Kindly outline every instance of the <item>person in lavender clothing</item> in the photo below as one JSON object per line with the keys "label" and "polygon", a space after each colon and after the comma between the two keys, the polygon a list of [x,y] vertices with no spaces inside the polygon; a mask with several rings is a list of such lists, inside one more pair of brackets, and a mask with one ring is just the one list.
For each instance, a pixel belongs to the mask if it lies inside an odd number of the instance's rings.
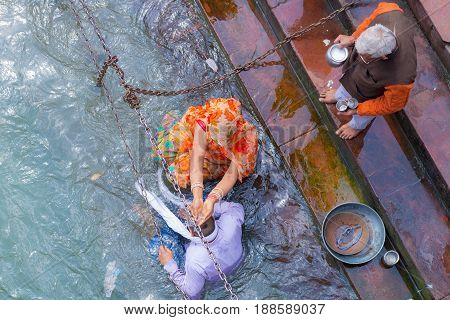
{"label": "person in lavender clothing", "polygon": [[[186,227],[180,219],[152,192],[146,189],[144,183],[142,178],[135,183],[136,190],[146,199],[148,203],[164,220],[169,228],[183,237],[187,240],[185,256],[184,270],[180,269],[171,250],[162,244],[159,248],[159,260],[171,278],[182,291],[192,299],[198,299],[206,281],[215,281],[219,279],[218,273],[201,240],[193,230]],[[214,199],[212,209],[205,208],[205,214],[202,215],[200,225],[202,232],[221,268],[225,274],[229,275],[236,270],[243,258],[242,233],[242,226],[244,222],[244,210],[241,204]],[[213,192],[210,198],[216,197]],[[160,180],[161,188],[163,188],[163,184]]]}
{"label": "person in lavender clothing", "polygon": [[[244,210],[241,204],[231,202],[221,201],[215,204],[213,215],[201,225],[201,228],[206,240],[225,274],[229,275],[236,270],[243,258],[242,233],[242,225],[244,221]],[[171,250],[164,246],[160,246],[159,253],[159,260],[172,279],[184,293],[192,299],[198,299],[206,281],[214,281],[219,280],[219,275],[215,268],[213,263],[201,241],[194,231],[191,231],[192,237],[190,242],[186,246],[185,270],[181,270],[173,258],[173,254]]]}

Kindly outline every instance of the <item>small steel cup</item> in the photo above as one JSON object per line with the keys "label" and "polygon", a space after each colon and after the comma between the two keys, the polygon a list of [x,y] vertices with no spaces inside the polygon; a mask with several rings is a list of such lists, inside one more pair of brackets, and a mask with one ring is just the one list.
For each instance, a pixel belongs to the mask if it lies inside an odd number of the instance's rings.
{"label": "small steel cup", "polygon": [[391,267],[398,263],[400,257],[398,253],[397,252],[393,250],[388,250],[383,256],[383,262],[387,267]]}
{"label": "small steel cup", "polygon": [[348,98],[350,99],[345,99],[337,101],[336,106],[337,110],[341,112],[343,112],[347,110],[348,109],[356,109],[358,105],[358,101],[357,100],[353,98]]}
{"label": "small steel cup", "polygon": [[356,109],[358,105],[358,101],[354,98],[351,98],[347,99],[347,107],[351,109]]}
{"label": "small steel cup", "polygon": [[346,103],[346,100],[339,100],[338,102],[337,100],[336,106],[337,110],[341,112],[342,112],[346,111],[348,107]]}

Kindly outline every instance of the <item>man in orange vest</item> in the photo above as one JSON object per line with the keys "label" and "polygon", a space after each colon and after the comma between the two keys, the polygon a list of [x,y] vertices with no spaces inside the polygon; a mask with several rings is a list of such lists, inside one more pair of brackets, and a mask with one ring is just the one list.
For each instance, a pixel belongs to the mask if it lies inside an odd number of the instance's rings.
{"label": "man in orange vest", "polygon": [[357,108],[337,113],[341,115],[351,115],[352,119],[337,130],[336,134],[343,139],[351,139],[355,137],[377,116],[382,116],[394,113],[404,108],[415,80],[417,62],[413,23],[404,15],[402,10],[397,4],[382,2],[369,17],[362,22],[351,36],[339,35],[334,42],[339,43],[341,47],[347,47],[351,52],[349,57],[343,66],[343,72],[340,81],[341,85],[337,90],[329,89],[321,93],[320,101],[332,104],[342,99],[355,98],[358,102]]}

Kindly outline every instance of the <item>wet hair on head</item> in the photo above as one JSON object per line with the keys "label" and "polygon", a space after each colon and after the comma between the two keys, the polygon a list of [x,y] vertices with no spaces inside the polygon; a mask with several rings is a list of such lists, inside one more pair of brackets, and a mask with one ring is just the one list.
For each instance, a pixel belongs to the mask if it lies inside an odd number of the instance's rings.
{"label": "wet hair on head", "polygon": [[204,235],[204,236],[208,236],[214,231],[215,227],[215,222],[213,218],[212,217],[206,221],[200,226],[202,231]]}

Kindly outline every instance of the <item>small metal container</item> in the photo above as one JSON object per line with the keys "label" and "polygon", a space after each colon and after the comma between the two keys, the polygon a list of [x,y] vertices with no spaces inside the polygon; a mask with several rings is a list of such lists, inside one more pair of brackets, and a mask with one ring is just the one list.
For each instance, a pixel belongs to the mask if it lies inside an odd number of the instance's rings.
{"label": "small metal container", "polygon": [[391,267],[398,263],[400,257],[398,253],[397,252],[393,250],[389,250],[384,254],[382,259],[384,264],[388,267]]}
{"label": "small metal container", "polygon": [[337,100],[336,106],[337,110],[341,112],[342,112],[346,111],[348,107],[345,100],[339,100],[338,102]]}
{"label": "small metal container", "polygon": [[349,52],[347,48],[340,48],[339,44],[335,44],[330,47],[329,48],[326,53],[326,59],[327,61],[331,67],[338,67],[342,65],[347,59],[349,55]]}
{"label": "small metal container", "polygon": [[338,111],[343,112],[347,110],[348,109],[356,109],[357,105],[358,107],[358,102],[357,100],[353,98],[351,98],[347,99],[340,100],[336,103],[336,107]]}

